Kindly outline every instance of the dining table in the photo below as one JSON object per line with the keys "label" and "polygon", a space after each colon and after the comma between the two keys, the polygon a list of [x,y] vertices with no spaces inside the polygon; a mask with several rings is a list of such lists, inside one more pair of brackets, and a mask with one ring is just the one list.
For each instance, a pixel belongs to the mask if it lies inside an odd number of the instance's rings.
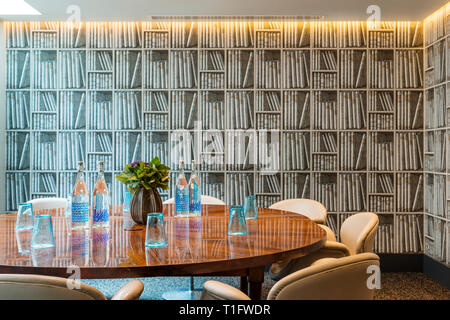
{"label": "dining table", "polygon": [[304,215],[287,211],[263,208],[258,208],[258,218],[251,220],[246,220],[247,234],[230,236],[227,232],[230,206],[226,205],[202,205],[201,215],[188,217],[176,217],[174,204],[163,205],[164,226],[168,245],[164,247],[145,247],[146,226],[133,223],[129,215],[123,214],[119,206],[112,208],[109,220],[109,227],[81,229],[71,229],[71,217],[62,212],[52,212],[53,229],[55,244],[54,248],[40,249],[31,249],[32,230],[15,231],[16,213],[0,214],[0,273],[19,274],[35,274],[69,278],[74,276],[76,271],[81,279],[131,278],[165,276],[240,276],[240,289],[252,299],[261,299],[261,294],[265,267],[277,261],[302,257],[322,247],[326,240],[326,233],[320,226]]}

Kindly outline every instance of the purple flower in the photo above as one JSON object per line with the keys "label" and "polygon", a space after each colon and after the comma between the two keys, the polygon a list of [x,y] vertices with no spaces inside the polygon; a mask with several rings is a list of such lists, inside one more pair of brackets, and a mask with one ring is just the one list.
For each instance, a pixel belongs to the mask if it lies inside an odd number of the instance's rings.
{"label": "purple flower", "polygon": [[[131,167],[133,167],[140,164],[141,161],[142,163],[142,160],[138,160],[140,161],[135,161],[131,163],[130,164]],[[149,165],[149,162],[144,162],[144,163],[146,166]]]}
{"label": "purple flower", "polygon": [[130,166],[135,167],[133,166],[139,165],[140,161],[135,161],[131,163],[130,162]]}

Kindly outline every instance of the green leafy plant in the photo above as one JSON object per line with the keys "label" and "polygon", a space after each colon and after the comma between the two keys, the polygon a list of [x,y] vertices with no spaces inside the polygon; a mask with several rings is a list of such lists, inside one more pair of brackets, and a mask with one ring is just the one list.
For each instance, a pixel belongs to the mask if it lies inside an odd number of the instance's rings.
{"label": "green leafy plant", "polygon": [[124,170],[115,178],[127,186],[128,191],[132,194],[140,187],[148,189],[153,189],[160,188],[164,190],[169,189],[168,183],[170,178],[169,176],[170,168],[167,166],[161,163],[159,157],[154,157],[150,162],[136,161],[125,165]]}

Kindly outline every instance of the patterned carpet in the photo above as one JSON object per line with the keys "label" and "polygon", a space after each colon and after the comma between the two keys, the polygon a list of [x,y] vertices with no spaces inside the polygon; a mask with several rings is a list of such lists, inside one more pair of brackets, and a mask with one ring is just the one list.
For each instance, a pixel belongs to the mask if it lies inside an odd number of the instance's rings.
{"label": "patterned carpet", "polygon": [[[422,273],[383,273],[381,281],[381,289],[376,291],[375,300],[434,300],[438,299],[443,300],[450,300],[450,291],[446,288]],[[172,290],[179,290],[188,289],[190,281],[188,277],[158,277],[154,278],[139,278],[144,284],[145,289],[140,299],[149,300],[162,299],[163,293]],[[109,299],[123,285],[131,279],[104,279],[100,280],[83,280],[84,283],[94,286],[105,294]],[[221,281],[239,288],[239,278],[233,277],[226,277],[204,278],[200,277],[195,279],[195,288],[199,290],[202,288],[204,282],[210,279]],[[263,298],[267,298],[267,294],[274,283],[266,274],[265,281],[263,287]]]}

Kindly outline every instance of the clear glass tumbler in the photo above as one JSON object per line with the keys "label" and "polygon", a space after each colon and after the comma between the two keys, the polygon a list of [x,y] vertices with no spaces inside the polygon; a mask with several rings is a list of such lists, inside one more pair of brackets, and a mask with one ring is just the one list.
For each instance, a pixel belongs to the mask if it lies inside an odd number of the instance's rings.
{"label": "clear glass tumbler", "polygon": [[232,236],[237,235],[246,235],[247,233],[247,228],[244,214],[242,206],[231,206],[230,209],[229,217],[228,230],[228,235]]}
{"label": "clear glass tumbler", "polygon": [[148,213],[147,220],[146,234],[145,245],[147,247],[166,247],[167,243],[164,222],[163,217],[163,213]]}
{"label": "clear glass tumbler", "polygon": [[256,196],[249,196],[245,197],[244,207],[244,211],[245,219],[257,219],[258,214],[257,209],[256,200]]}
{"label": "clear glass tumbler", "polygon": [[123,228],[125,229],[133,227],[134,223],[131,216],[130,210],[130,206],[131,200],[133,195],[129,192],[127,188],[125,188],[124,193],[124,197],[122,209],[123,215]]}
{"label": "clear glass tumbler", "polygon": [[32,230],[33,228],[33,213],[32,204],[30,203],[21,203],[19,205],[16,222],[15,229],[16,230]]}
{"label": "clear glass tumbler", "polygon": [[52,223],[52,219],[51,215],[37,215],[34,222],[33,233],[31,241],[31,249],[39,249],[50,248],[55,246]]}

